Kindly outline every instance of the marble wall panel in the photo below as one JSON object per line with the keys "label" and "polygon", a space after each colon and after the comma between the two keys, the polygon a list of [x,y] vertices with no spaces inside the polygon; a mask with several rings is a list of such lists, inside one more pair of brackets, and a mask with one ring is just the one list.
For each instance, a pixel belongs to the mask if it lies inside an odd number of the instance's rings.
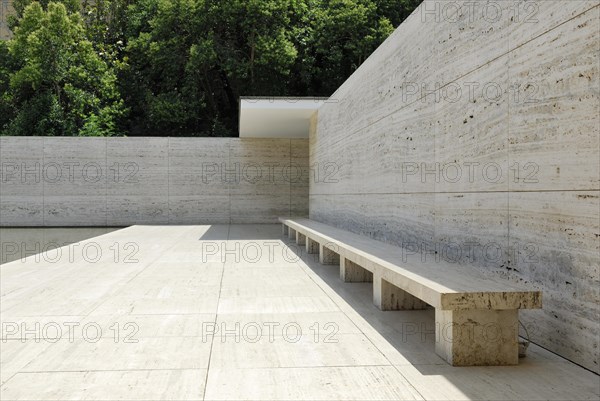
{"label": "marble wall panel", "polygon": [[[119,226],[139,224],[205,224],[246,222],[259,223],[276,223],[278,216],[307,215],[310,170],[308,166],[308,141],[304,139],[174,138],[80,138],[2,137],[0,162],[5,168],[0,196],[0,225],[5,226]],[[18,171],[23,163],[27,163],[25,175]],[[260,179],[255,181],[256,175],[255,167],[260,169]]]}
{"label": "marble wall panel", "polygon": [[[521,283],[544,292],[544,309],[521,312],[523,322],[535,328],[534,341],[598,373],[598,282],[600,219],[600,103],[599,63],[600,5],[595,1],[425,1],[365,63],[333,94],[340,102],[323,106],[309,140],[310,165],[332,160],[339,164],[339,182],[310,183],[310,218],[399,246],[407,240],[424,243],[434,255],[458,260],[493,277]],[[406,98],[397,83],[417,82],[420,90]],[[457,165],[461,174],[456,182]],[[463,95],[455,98],[457,88]]]}
{"label": "marble wall panel", "polygon": [[600,159],[598,152],[600,145],[600,56],[600,7],[579,16],[550,32],[533,40],[510,54],[510,79],[515,88],[510,100],[509,125],[509,157],[512,170],[520,174],[510,180],[510,190],[581,190],[600,189]]}

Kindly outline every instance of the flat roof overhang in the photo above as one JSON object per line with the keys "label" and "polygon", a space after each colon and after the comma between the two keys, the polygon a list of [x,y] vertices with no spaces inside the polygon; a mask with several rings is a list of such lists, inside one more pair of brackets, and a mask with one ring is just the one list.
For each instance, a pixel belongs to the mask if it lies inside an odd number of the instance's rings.
{"label": "flat roof overhang", "polygon": [[270,138],[308,138],[311,117],[328,98],[284,97],[240,97],[239,132],[239,137]]}

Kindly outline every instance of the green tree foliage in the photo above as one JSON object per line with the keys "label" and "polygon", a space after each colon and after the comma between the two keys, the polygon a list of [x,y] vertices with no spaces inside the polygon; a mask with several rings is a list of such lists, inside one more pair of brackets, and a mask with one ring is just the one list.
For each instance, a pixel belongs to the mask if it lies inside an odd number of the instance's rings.
{"label": "green tree foliage", "polygon": [[131,135],[215,136],[236,136],[239,96],[329,96],[416,7],[421,0],[64,0],[62,4],[24,0],[15,0],[16,15],[11,24],[16,36],[6,45],[0,43],[0,129],[9,134],[68,135],[113,135],[122,132]]}
{"label": "green tree foliage", "polygon": [[375,0],[374,3],[376,4],[378,15],[386,18],[391,22],[394,27],[396,27],[410,15],[414,9],[416,9],[422,0]]}
{"label": "green tree foliage", "polygon": [[304,51],[304,57],[298,66],[300,76],[304,78],[303,84],[313,93],[323,96],[330,96],[347,77],[351,75],[362,63],[393,30],[393,26],[388,18],[379,14],[376,4],[370,0],[326,0],[314,5],[310,23],[310,30]]}
{"label": "green tree foliage", "polygon": [[[15,11],[14,15],[9,16],[9,23],[12,31],[17,26],[24,15],[25,9],[35,1],[33,0],[13,0],[13,7]],[[80,0],[64,0],[60,1],[66,8],[69,13],[74,13],[80,11]],[[48,0],[41,0],[37,1],[41,6],[45,10],[46,10],[50,1]]]}
{"label": "green tree foliage", "polygon": [[40,3],[34,2],[24,8],[23,15],[15,29],[14,38],[8,43],[8,50],[15,64],[15,71],[10,75],[8,89],[2,96],[8,96],[14,108],[14,117],[3,128],[4,133],[15,135],[111,135],[118,134],[117,121],[124,113],[124,106],[117,89],[115,76],[94,49],[91,42],[87,40],[81,18],[78,13],[69,13],[62,3],[48,3],[46,11]]}
{"label": "green tree foliage", "polygon": [[0,134],[3,130],[3,127],[7,126],[15,115],[14,105],[9,93],[10,85],[10,73],[14,68],[11,56],[8,49],[8,42],[0,41]]}
{"label": "green tree foliage", "polygon": [[[127,89],[137,120],[135,125],[142,132],[151,133],[178,132],[189,135],[204,135],[215,136],[231,134],[235,129],[239,96],[250,94],[275,95],[284,93],[297,52],[288,32],[292,14],[291,1],[284,0],[157,0],[156,14],[126,46],[130,69],[126,74]],[[130,18],[134,20],[139,8],[135,6],[130,9]],[[149,4],[142,4],[141,11],[146,12]]]}

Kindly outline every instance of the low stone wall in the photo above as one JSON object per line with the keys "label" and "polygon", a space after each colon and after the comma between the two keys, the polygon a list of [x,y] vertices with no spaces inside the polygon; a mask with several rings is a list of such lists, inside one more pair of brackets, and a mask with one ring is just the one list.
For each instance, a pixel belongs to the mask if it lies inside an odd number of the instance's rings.
{"label": "low stone wall", "polygon": [[95,138],[73,137],[0,137],[0,226],[124,226],[138,224],[276,223],[279,216],[308,214],[308,141],[299,139],[183,138]]}
{"label": "low stone wall", "polygon": [[406,248],[429,259],[439,258],[473,265],[487,273],[543,291],[544,310],[521,312],[522,320],[529,325],[533,341],[599,373],[600,203],[600,90],[599,57],[600,7],[597,1],[425,1],[320,109],[310,137],[310,165],[328,166],[329,173],[310,184],[310,216],[314,219]]}

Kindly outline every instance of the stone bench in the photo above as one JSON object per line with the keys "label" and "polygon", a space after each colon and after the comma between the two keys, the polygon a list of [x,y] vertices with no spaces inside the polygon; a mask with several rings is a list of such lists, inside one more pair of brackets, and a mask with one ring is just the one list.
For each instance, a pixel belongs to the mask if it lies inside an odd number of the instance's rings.
{"label": "stone bench", "polygon": [[318,253],[320,262],[324,264],[340,264],[340,279],[349,282],[373,282],[373,302],[380,310],[411,310],[431,307],[435,308],[436,353],[453,366],[496,365],[518,365],[518,310],[542,308],[541,292],[515,288],[511,283],[490,279],[474,267],[436,260],[431,261],[423,260],[422,255],[407,256],[407,252],[401,248],[307,219],[296,219],[280,218],[284,234],[295,240],[297,244],[304,245],[308,253]]}

